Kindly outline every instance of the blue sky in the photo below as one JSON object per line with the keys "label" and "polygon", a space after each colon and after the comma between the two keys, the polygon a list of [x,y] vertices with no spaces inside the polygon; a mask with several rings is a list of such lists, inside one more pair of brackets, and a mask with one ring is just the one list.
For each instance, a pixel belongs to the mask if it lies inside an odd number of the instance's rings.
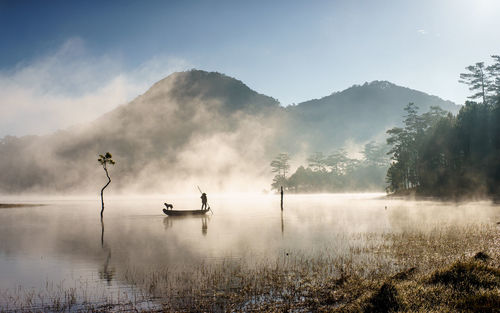
{"label": "blue sky", "polygon": [[386,80],[463,104],[468,93],[467,87],[458,83],[459,74],[465,67],[478,61],[489,61],[489,56],[500,52],[500,0],[347,1],[0,1],[0,137],[7,135],[43,134],[78,123],[84,123],[144,92],[151,84],[173,72],[193,68],[221,72],[241,80],[254,90],[276,98],[284,105],[322,97],[356,84],[374,80]]}

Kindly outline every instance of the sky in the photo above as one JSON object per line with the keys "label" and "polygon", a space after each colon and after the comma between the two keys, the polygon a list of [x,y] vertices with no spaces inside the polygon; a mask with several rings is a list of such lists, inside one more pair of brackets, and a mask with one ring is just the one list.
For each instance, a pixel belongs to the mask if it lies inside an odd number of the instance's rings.
{"label": "sky", "polygon": [[88,122],[143,93],[155,82],[174,72],[193,68],[220,72],[240,80],[256,91],[278,99],[283,106],[325,96],[353,85],[376,80],[385,80],[462,104],[470,93],[465,85],[458,83],[459,74],[469,65],[482,61],[489,62],[491,55],[500,53],[500,0],[399,0],[291,1],[90,1],[0,1],[0,138],[6,136],[43,135],[74,125]]}

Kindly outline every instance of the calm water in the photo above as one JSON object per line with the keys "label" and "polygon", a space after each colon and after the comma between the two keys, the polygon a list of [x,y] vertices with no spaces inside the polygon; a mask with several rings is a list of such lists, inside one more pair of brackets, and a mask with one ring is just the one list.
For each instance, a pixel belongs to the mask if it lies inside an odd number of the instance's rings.
{"label": "calm water", "polygon": [[0,295],[20,288],[38,290],[65,288],[77,288],[82,292],[96,292],[103,295],[127,287],[122,278],[126,271],[135,268],[144,270],[167,266],[174,269],[202,262],[218,262],[225,259],[275,259],[286,253],[316,254],[326,250],[330,253],[342,253],[354,245],[361,244],[359,234],[410,231],[426,231],[444,224],[462,226],[500,221],[500,208],[487,203],[447,204],[426,201],[418,202],[384,199],[382,194],[349,194],[345,195],[328,195],[286,196],[284,213],[280,211],[279,196],[246,195],[220,196],[209,195],[209,203],[215,213],[202,217],[167,218],[162,212],[163,202],[173,203],[175,209],[199,209],[200,203],[199,196],[134,198],[107,198],[103,226],[100,221],[100,199],[28,199],[0,199],[0,203],[26,202],[39,203],[44,206],[0,209]]}

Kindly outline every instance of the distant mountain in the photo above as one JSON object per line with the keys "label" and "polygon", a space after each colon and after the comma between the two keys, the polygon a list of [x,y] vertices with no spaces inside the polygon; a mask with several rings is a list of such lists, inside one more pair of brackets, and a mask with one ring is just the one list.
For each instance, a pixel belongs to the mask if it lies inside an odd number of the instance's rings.
{"label": "distant mountain", "polygon": [[238,80],[219,73],[193,70],[173,74],[153,85],[149,90],[132,101],[111,111],[89,124],[72,128],[46,136],[4,137],[0,143],[0,193],[27,192],[94,192],[105,180],[104,173],[97,163],[97,154],[110,151],[118,163],[111,170],[113,182],[109,189],[145,192],[178,192],[201,184],[212,192],[228,189],[246,191],[268,188],[272,175],[269,170],[269,162],[278,152],[303,153],[332,150],[341,146],[348,140],[362,143],[384,134],[387,129],[401,122],[404,106],[409,102],[415,102],[424,112],[433,104],[454,112],[458,111],[458,106],[434,96],[385,82],[375,82],[353,87],[320,99],[285,108],[281,107],[276,99],[257,93]]}
{"label": "distant mountain", "polygon": [[361,85],[355,85],[343,91],[334,93],[323,98],[308,101],[286,108],[293,122],[294,126],[290,128],[290,135],[295,138],[300,138],[300,142],[305,142],[310,149],[317,151],[325,151],[325,147],[337,147],[344,144],[346,140],[357,142],[365,142],[377,138],[383,138],[387,129],[402,124],[402,117],[405,113],[402,109],[410,102],[415,103],[420,109],[421,113],[427,112],[431,106],[438,106],[455,114],[461,107],[450,101],[446,101],[436,96],[432,96],[422,92],[399,86],[386,81],[375,81]]}
{"label": "distant mountain", "polygon": [[228,184],[238,188],[258,176],[267,176],[268,158],[277,150],[273,147],[275,127],[280,127],[279,114],[283,109],[275,99],[255,92],[240,81],[219,73],[192,70],[173,74],[155,84],[146,92],[127,104],[120,106],[89,124],[73,128],[42,137],[33,136],[18,138],[5,136],[0,145],[0,192],[12,192],[67,191],[84,192],[95,191],[105,177],[97,162],[97,156],[107,151],[112,153],[117,164],[111,170],[113,182],[110,189],[131,189],[143,192],[173,192],[182,189],[181,185],[190,184],[190,190],[197,185],[210,186],[211,190],[224,190]]}

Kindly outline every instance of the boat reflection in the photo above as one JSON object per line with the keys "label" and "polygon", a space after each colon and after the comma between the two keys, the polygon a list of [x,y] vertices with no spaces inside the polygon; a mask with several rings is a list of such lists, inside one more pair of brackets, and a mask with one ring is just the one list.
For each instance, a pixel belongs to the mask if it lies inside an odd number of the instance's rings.
{"label": "boat reflection", "polygon": [[174,223],[195,219],[200,219],[201,221],[201,232],[203,236],[206,236],[208,232],[208,223],[210,219],[210,216],[202,215],[191,215],[189,216],[168,216],[163,219],[163,223],[166,231],[167,230],[171,228],[172,228]]}

